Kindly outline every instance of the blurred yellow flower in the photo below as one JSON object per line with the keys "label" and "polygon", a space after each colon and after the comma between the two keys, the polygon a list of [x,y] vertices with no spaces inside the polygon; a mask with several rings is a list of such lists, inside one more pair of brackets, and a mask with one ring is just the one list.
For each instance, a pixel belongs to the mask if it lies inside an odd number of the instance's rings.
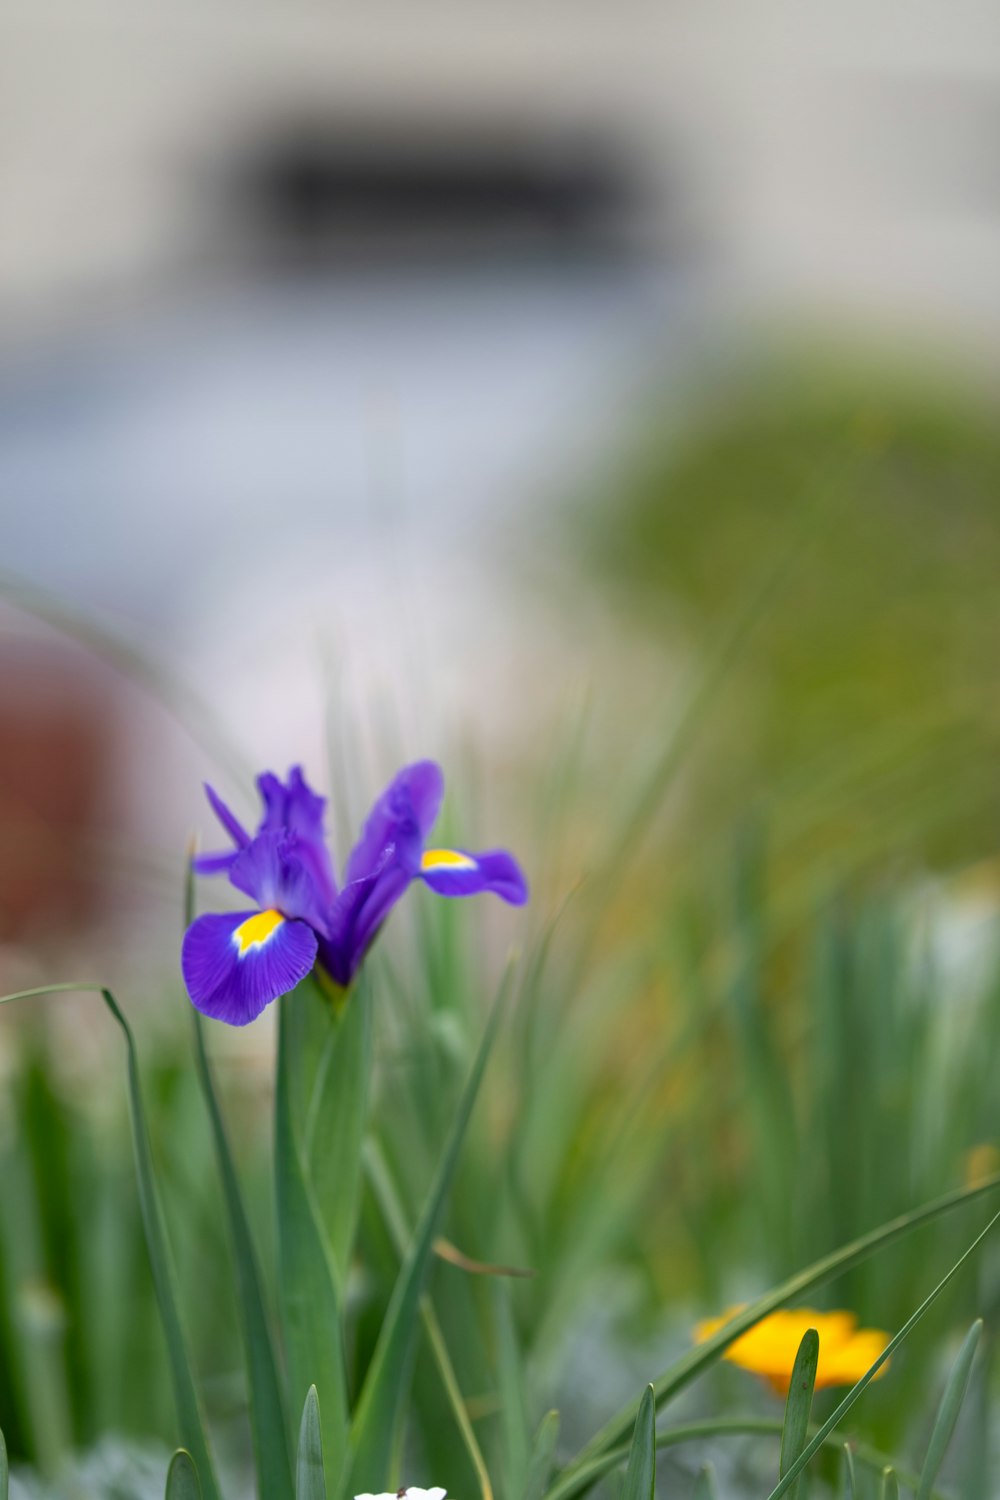
{"label": "blurred yellow flower", "polygon": [[[768,1315],[730,1345],[722,1357],[763,1377],[778,1396],[787,1395],[795,1358],[802,1337],[809,1328],[814,1328],[820,1336],[816,1388],[855,1384],[884,1350],[890,1339],[889,1333],[874,1329],[858,1329],[855,1315],[845,1311],[823,1312],[806,1308],[790,1310],[783,1309]],[[731,1308],[721,1317],[700,1322],[694,1332],[695,1341],[701,1343],[712,1337],[743,1309],[743,1304]],[[888,1360],[878,1371],[875,1378],[880,1378],[888,1368]]]}

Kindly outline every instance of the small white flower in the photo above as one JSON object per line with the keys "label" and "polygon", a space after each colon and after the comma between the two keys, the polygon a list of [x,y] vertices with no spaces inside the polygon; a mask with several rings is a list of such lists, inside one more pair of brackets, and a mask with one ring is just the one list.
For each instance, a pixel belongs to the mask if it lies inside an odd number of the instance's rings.
{"label": "small white flower", "polygon": [[423,1489],[411,1486],[402,1488],[395,1492],[389,1492],[381,1495],[363,1494],[354,1497],[354,1500],[445,1500],[446,1490],[442,1488]]}

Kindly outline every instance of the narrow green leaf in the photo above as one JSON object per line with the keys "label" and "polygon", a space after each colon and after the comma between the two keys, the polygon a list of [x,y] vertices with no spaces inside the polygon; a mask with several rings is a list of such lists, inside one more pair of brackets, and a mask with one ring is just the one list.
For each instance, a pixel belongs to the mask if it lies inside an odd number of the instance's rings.
{"label": "narrow green leaf", "polygon": [[857,1485],[853,1452],[850,1443],[845,1443],[842,1450],[843,1454],[843,1471],[844,1481],[843,1485],[845,1500],[857,1500]]}
{"label": "narrow green leaf", "polygon": [[401,1267],[357,1405],[350,1433],[350,1457],[342,1493],[349,1495],[366,1490],[376,1492],[386,1487],[390,1458],[398,1439],[403,1405],[415,1351],[421,1294],[436,1228],[450,1190],[463,1140],[495,1037],[508,986],[506,977],[483,1032],[479,1049],[457,1107],[456,1114],[408,1254]]}
{"label": "narrow green leaf", "polygon": [[[747,1307],[708,1340],[696,1346],[674,1364],[654,1384],[658,1409],[718,1360],[732,1342],[772,1312],[861,1263],[897,1239],[1000,1186],[1000,1174],[972,1187],[957,1190],[887,1223],[813,1263]],[[633,1402],[610,1420],[563,1470],[548,1493],[549,1500],[569,1500],[590,1482],[582,1478],[597,1457],[625,1441],[635,1419],[637,1407]]]}
{"label": "narrow green leaf", "polygon": [[530,1432],[525,1404],[525,1378],[514,1319],[509,1286],[498,1280],[493,1289],[493,1300],[497,1346],[498,1388],[501,1406],[500,1419],[506,1463],[505,1493],[512,1496],[522,1494],[526,1486],[529,1461]]}
{"label": "narrow green leaf", "polygon": [[888,1344],[883,1352],[861,1379],[852,1387],[831,1416],[819,1429],[816,1434],[767,1499],[776,1500],[787,1492],[794,1480],[822,1445],[825,1438],[839,1423],[860,1397],[882,1366],[902,1343],[937,1298],[994,1227],[1000,1220],[999,1212],[990,1221]]}
{"label": "narrow green leaf", "polygon": [[899,1485],[897,1477],[893,1468],[889,1466],[884,1469],[882,1477],[881,1492],[881,1500],[899,1500]]}
{"label": "narrow green leaf", "polygon": [[298,1081],[291,1076],[289,1037],[290,1007],[298,1000],[314,997],[296,992],[279,1003],[275,1107],[275,1159],[279,1281],[291,1410],[304,1406],[310,1387],[315,1386],[318,1393],[323,1449],[331,1475],[339,1474],[343,1462],[348,1418],[348,1397],[337,1284],[295,1131],[292,1097]]}
{"label": "narrow green leaf", "polygon": [[549,1482],[556,1444],[558,1439],[560,1421],[558,1411],[552,1409],[544,1417],[536,1433],[529,1462],[522,1500],[541,1500]]}
{"label": "narrow green leaf", "polygon": [[712,1463],[706,1463],[699,1472],[693,1490],[693,1500],[717,1500],[717,1491]]}
{"label": "narrow green leaf", "polygon": [[95,983],[66,983],[29,989],[0,997],[0,1003],[61,993],[98,993],[120,1028],[126,1043],[127,1087],[139,1201],[158,1308],[165,1335],[180,1436],[193,1457],[202,1479],[206,1500],[221,1500],[208,1445],[178,1306],[176,1278],[158,1194],[142,1096],[137,1054],[131,1030],[111,991]]}
{"label": "narrow green leaf", "polygon": [[931,1435],[917,1493],[916,1500],[929,1500],[936,1479],[952,1436],[967,1389],[973,1362],[983,1327],[982,1319],[978,1319],[973,1323],[966,1336],[948,1378]]}
{"label": "narrow green leaf", "polygon": [[311,1386],[307,1394],[301,1421],[296,1466],[295,1500],[326,1500],[326,1486],[319,1403],[315,1385]]}
{"label": "narrow green leaf", "polygon": [[2,1430],[0,1430],[0,1500],[8,1500],[9,1476],[9,1469],[6,1445]]}
{"label": "narrow green leaf", "polygon": [[[290,1500],[293,1492],[284,1389],[278,1373],[255,1248],[206,1047],[202,1017],[193,1010],[196,1067],[211,1124],[237,1280],[238,1303],[247,1370],[249,1419],[254,1450],[258,1495]],[[185,924],[189,926],[194,917],[194,891],[193,870],[189,861],[185,898]]]}
{"label": "narrow green leaf", "polygon": [[[807,1437],[819,1355],[819,1337],[816,1329],[808,1329],[802,1338],[794,1363],[786,1404],[779,1459],[779,1477],[783,1476],[798,1457],[804,1447]],[[793,1497],[796,1491],[794,1486],[789,1495]]]}
{"label": "narrow green leaf", "polygon": [[626,1469],[622,1500],[653,1500],[655,1489],[656,1455],[655,1409],[655,1394],[653,1386],[648,1385],[641,1399]]}
{"label": "narrow green leaf", "polygon": [[321,1057],[306,1126],[305,1153],[316,1200],[341,1291],[346,1281],[358,1219],[362,1178],[362,1145],[366,1127],[372,1065],[372,1010],[370,985],[363,972],[330,1033]]}
{"label": "narrow green leaf", "polygon": [[278,1499],[292,1496],[292,1476],[284,1389],[279,1378],[260,1278],[258,1262],[207,1053],[201,1016],[194,1014],[196,1061],[200,1082],[210,1117],[236,1273],[241,1328],[247,1365],[249,1415],[258,1482],[258,1494]]}
{"label": "narrow green leaf", "polygon": [[169,1465],[165,1490],[165,1500],[202,1500],[202,1491],[196,1467],[190,1454],[185,1449],[179,1449],[174,1454]]}

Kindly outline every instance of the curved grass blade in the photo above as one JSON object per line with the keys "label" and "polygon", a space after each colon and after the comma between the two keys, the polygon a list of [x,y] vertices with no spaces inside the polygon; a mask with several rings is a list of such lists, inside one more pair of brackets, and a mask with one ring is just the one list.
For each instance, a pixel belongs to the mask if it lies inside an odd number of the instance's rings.
{"label": "curved grass blade", "polygon": [[0,1430],[0,1500],[8,1500],[9,1480],[9,1469],[6,1445],[2,1430]]}
{"label": "curved grass blade", "polygon": [[179,1449],[174,1453],[169,1466],[165,1490],[165,1500],[202,1500],[202,1491],[196,1467],[190,1454],[185,1449]]}
{"label": "curved grass blade", "polygon": [[31,989],[0,997],[0,1003],[57,993],[97,992],[122,1031],[126,1046],[128,1097],[140,1208],[159,1313],[165,1334],[180,1436],[198,1468],[206,1500],[221,1500],[208,1445],[179,1310],[176,1279],[157,1188],[141,1090],[137,1053],[131,1029],[111,991],[97,984],[61,984]]}
{"label": "curved grass blade", "polygon": [[358,1219],[363,1171],[362,1146],[366,1127],[372,1065],[372,1008],[369,982],[363,972],[328,1037],[321,1057],[305,1130],[304,1149],[312,1186],[341,1290],[345,1285]]}
{"label": "curved grass blade", "polygon": [[712,1463],[706,1463],[698,1473],[692,1493],[692,1500],[716,1500],[717,1492]]}
{"label": "curved grass blade", "polygon": [[795,1479],[822,1445],[825,1438],[839,1423],[860,1397],[880,1369],[906,1338],[933,1303],[1000,1220],[1000,1213],[996,1213],[990,1221],[891,1340],[882,1353],[865,1374],[850,1390],[827,1421],[821,1427],[769,1496],[767,1500],[777,1500],[788,1491]]}
{"label": "curved grass blade", "polygon": [[522,1500],[541,1500],[549,1481],[559,1430],[560,1420],[558,1411],[552,1409],[544,1417],[537,1431],[532,1448]]}
{"label": "curved grass blade", "polygon": [[[238,1302],[247,1369],[249,1416],[259,1494],[279,1500],[293,1494],[284,1388],[279,1377],[254,1244],[208,1055],[201,1014],[192,1009],[197,1073],[210,1119],[237,1278]],[[194,920],[194,874],[189,859],[185,891],[185,927]]]}
{"label": "curved grass blade", "polygon": [[641,1398],[624,1479],[622,1500],[654,1500],[656,1467],[655,1398],[653,1387],[649,1384]]}
{"label": "curved grass blade", "polygon": [[326,1486],[319,1403],[315,1385],[311,1386],[307,1394],[301,1421],[296,1463],[295,1500],[326,1500]]}
{"label": "curved grass blade", "polygon": [[280,1299],[288,1372],[289,1398],[292,1411],[305,1404],[309,1390],[314,1385],[318,1395],[323,1448],[331,1474],[339,1474],[343,1462],[348,1420],[348,1396],[337,1283],[296,1136],[293,1114],[289,1035],[290,1007],[296,996],[288,996],[279,1006],[275,1107],[275,1165]]}
{"label": "curved grass blade", "polygon": [[[786,1404],[779,1456],[779,1477],[782,1477],[799,1456],[806,1442],[818,1364],[819,1338],[816,1329],[808,1329],[803,1336],[794,1362]],[[793,1500],[798,1487],[794,1485],[789,1495]]]}
{"label": "curved grass blade", "polygon": [[983,1321],[979,1318],[971,1325],[949,1375],[932,1432],[920,1479],[916,1500],[929,1500],[936,1479],[955,1428],[961,1406],[967,1391],[973,1362],[983,1328]]}
{"label": "curved grass blade", "polygon": [[[692,1349],[674,1364],[654,1384],[658,1409],[676,1395],[720,1357],[730,1343],[772,1312],[866,1260],[878,1250],[927,1223],[1000,1187],[1000,1175],[995,1175],[972,1187],[956,1190],[887,1223],[818,1260],[747,1307],[714,1336]],[[594,1461],[609,1449],[620,1446],[627,1438],[638,1410],[633,1403],[613,1417],[563,1470],[548,1493],[548,1500],[568,1500],[591,1482],[583,1477],[591,1468]]]}
{"label": "curved grass blade", "polygon": [[350,1435],[350,1457],[343,1494],[385,1489],[390,1457],[395,1448],[401,1421],[403,1401],[413,1363],[421,1295],[436,1228],[452,1183],[460,1150],[497,1030],[509,983],[509,969],[483,1032],[478,1052],[461,1096],[452,1126],[408,1253],[400,1270],[356,1409]]}
{"label": "curved grass blade", "polygon": [[880,1500],[899,1500],[899,1484],[894,1469],[890,1466],[883,1470]]}

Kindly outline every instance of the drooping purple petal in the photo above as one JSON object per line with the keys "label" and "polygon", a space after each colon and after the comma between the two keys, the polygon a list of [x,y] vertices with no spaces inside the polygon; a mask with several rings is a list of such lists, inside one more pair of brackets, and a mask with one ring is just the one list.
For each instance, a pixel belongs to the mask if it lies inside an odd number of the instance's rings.
{"label": "drooping purple petal", "polygon": [[204,787],[208,799],[213,811],[238,848],[245,848],[250,842],[250,836],[235,816],[209,784],[205,782]]}
{"label": "drooping purple petal", "polygon": [[255,837],[247,847],[239,852],[229,872],[230,882],[238,889],[249,895],[263,908],[275,908],[291,919],[302,919],[321,933],[327,930],[329,907],[326,891],[316,883],[313,871],[312,846],[303,842],[293,833],[266,832]]}
{"label": "drooping purple petal", "polygon": [[426,760],[409,765],[399,772],[376,802],[365,824],[363,831],[348,860],[345,872],[345,885],[366,879],[384,868],[387,858],[393,858],[415,875],[424,839],[435,821],[443,795],[443,777],[439,766],[434,761]]}
{"label": "drooping purple petal", "polygon": [[495,893],[510,904],[523,905],[528,899],[528,886],[519,865],[507,851],[495,850],[478,853],[446,849],[435,849],[423,851],[419,877],[438,894],[450,897],[461,897],[487,892]]}
{"label": "drooping purple petal", "polygon": [[192,1003],[201,1013],[240,1027],[255,1019],[269,1002],[290,991],[312,970],[317,950],[316,936],[305,922],[284,919],[278,911],[250,912],[199,917],[186,932],[182,950],[182,972]]}

